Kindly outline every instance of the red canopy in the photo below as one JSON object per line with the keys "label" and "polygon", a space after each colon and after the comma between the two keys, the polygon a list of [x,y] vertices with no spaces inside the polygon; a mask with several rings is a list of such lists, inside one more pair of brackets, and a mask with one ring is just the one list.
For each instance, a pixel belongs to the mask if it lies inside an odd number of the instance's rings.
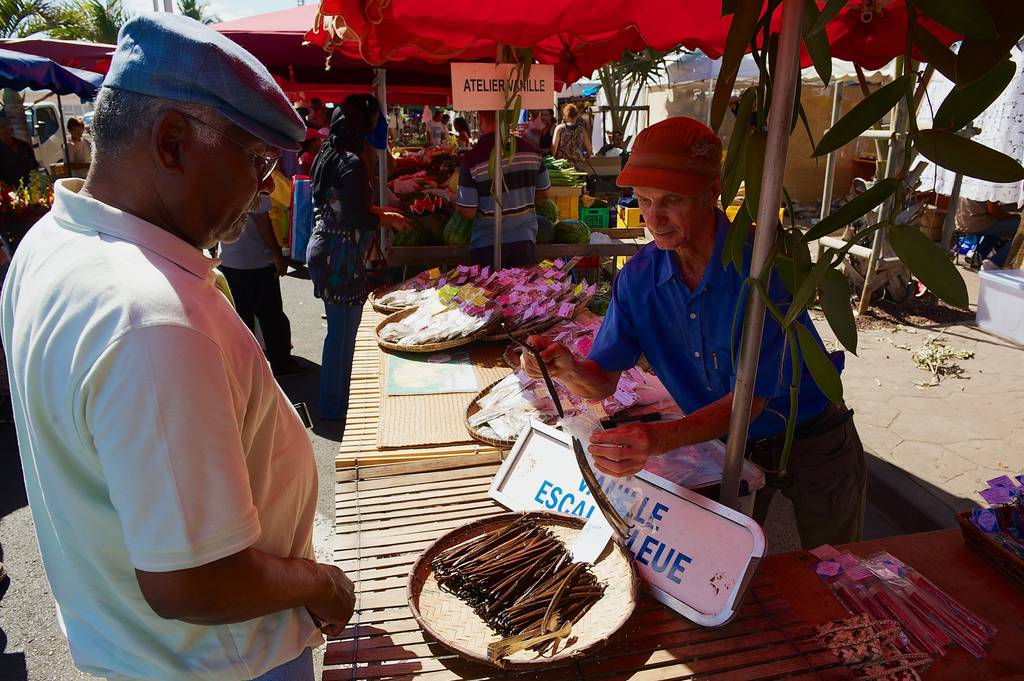
{"label": "red canopy", "polygon": [[[316,6],[303,6],[215,24],[211,27],[245,48],[260,60],[277,79],[287,93],[338,101],[349,94],[370,92],[374,77],[373,68],[362,59],[355,47],[326,55],[318,45],[302,44],[317,15]],[[392,104],[421,104],[444,105],[450,101],[450,76],[446,66],[421,60],[395,59],[382,64],[387,70],[388,102]]]}
{"label": "red canopy", "polygon": [[[323,15],[343,17],[348,36],[358,42],[358,53],[370,64],[380,64],[396,56],[413,57],[435,62],[494,59],[497,44],[532,48],[536,61],[556,65],[556,73],[568,83],[589,75],[603,64],[618,60],[625,50],[638,51],[648,48],[665,51],[681,46],[700,50],[714,59],[721,55],[732,17],[721,17],[721,0],[690,0],[670,2],[663,0],[563,0],[559,2],[498,3],[463,0],[430,3],[419,0],[322,0],[320,11]],[[833,57],[848,60],[874,70],[903,53],[907,16],[903,0],[876,1],[885,7],[865,15],[861,0],[851,0],[826,28]],[[958,38],[954,33],[923,17],[918,22],[947,44]],[[323,45],[327,36],[323,31],[310,31],[306,39]],[[782,12],[775,12],[772,29],[777,30]],[[803,66],[811,65],[807,54],[803,54]]]}
{"label": "red canopy", "polygon": [[27,38],[0,41],[0,48],[47,58],[63,66],[77,68],[104,74],[108,70],[115,46],[107,44],[79,41]]}

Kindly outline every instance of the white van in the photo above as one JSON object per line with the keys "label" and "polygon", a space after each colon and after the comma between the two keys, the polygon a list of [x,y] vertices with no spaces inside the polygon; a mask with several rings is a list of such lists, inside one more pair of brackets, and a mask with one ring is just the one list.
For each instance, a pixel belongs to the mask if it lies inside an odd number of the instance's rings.
{"label": "white van", "polygon": [[[48,169],[51,164],[63,162],[63,139],[61,134],[60,108],[63,110],[65,122],[72,117],[82,118],[93,110],[92,103],[83,103],[74,95],[62,96],[59,110],[55,96],[51,93],[26,90],[21,93],[23,100],[25,123],[30,135],[35,157],[41,168]],[[5,97],[5,110],[15,103]],[[13,111],[7,114],[17,119],[17,113]]]}

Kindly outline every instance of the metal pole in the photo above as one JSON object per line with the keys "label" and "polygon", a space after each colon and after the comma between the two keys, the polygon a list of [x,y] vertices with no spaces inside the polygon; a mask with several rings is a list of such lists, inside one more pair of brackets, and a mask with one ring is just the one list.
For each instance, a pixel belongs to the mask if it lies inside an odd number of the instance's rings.
{"label": "metal pole", "polygon": [[[386,137],[385,150],[377,150],[378,158],[378,198],[379,206],[383,208],[387,206],[388,159],[389,147]],[[379,106],[379,115],[386,118],[387,114],[386,79],[386,69],[374,69],[374,84]],[[382,254],[386,257],[387,253],[386,232],[385,228],[380,226],[379,242]]]}
{"label": "metal pole", "polygon": [[[502,207],[503,179],[502,164],[504,143],[503,142],[504,135],[501,111],[495,111],[495,139],[494,150],[495,156],[493,190],[495,205],[493,259],[493,267],[495,271],[502,269]],[[505,49],[500,43],[497,47],[496,63],[501,65],[504,61]]]}
{"label": "metal pole", "polygon": [[[820,214],[820,220],[824,220],[831,213],[831,203],[833,194],[837,149],[826,155],[825,175]],[[834,86],[833,100],[829,127],[834,127],[840,115],[843,83],[837,81]],[[819,241],[818,248],[818,256],[821,257],[824,246]]]}
{"label": "metal pole", "polygon": [[57,101],[58,111],[63,142],[63,155],[66,173],[68,177],[71,177],[70,161],[69,159],[68,144],[64,117],[60,95],[57,93]]}
{"label": "metal pole", "polygon": [[[798,61],[801,38],[801,28],[804,0],[784,0],[777,61],[779,70],[773,87],[755,235],[749,276],[756,278],[771,266],[768,257],[775,239],[781,191],[783,183],[797,81],[801,74]],[[750,414],[765,316],[765,303],[758,292],[751,288],[748,296],[741,339],[736,384],[734,391],[720,501],[731,508],[739,508],[739,485],[749,426]]]}

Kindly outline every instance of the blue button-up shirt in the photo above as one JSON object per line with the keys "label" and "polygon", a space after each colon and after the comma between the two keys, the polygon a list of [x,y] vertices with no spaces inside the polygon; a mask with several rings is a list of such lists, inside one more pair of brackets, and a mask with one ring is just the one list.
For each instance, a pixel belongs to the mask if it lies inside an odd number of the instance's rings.
{"label": "blue button-up shirt", "polygon": [[[730,224],[726,215],[718,210],[714,250],[699,284],[692,292],[683,279],[672,252],[658,249],[654,243],[645,244],[620,272],[613,286],[609,308],[589,356],[606,372],[620,371],[633,367],[642,353],[681,409],[689,414],[734,391],[737,373],[730,350],[735,315],[739,315],[736,322],[736,351],[742,330],[741,322],[749,289],[742,286],[749,273],[751,242],[746,243],[743,272],[739,274],[733,266],[723,267],[721,257]],[[789,411],[790,355],[785,334],[769,314],[765,324],[754,394],[767,400],[763,413],[749,425],[749,438],[760,439],[783,431]],[[828,402],[804,366],[799,390],[798,423],[819,415]],[[768,294],[785,312],[791,296],[774,272]],[[806,311],[798,319],[822,343]]]}

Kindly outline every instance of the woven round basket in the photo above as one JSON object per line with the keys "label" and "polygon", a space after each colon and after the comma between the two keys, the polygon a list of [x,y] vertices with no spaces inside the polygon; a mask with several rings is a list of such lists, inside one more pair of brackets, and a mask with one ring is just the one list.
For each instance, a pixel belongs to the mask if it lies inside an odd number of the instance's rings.
{"label": "woven round basket", "polygon": [[405,308],[380,304],[379,299],[396,290],[401,284],[397,285],[383,288],[371,292],[368,297],[368,301],[377,313],[388,315],[404,310]]}
{"label": "woven round basket", "polygon": [[[491,666],[496,666],[488,660],[487,646],[502,639],[464,602],[456,596],[440,589],[432,571],[431,562],[440,551],[512,522],[524,514],[535,518],[570,547],[584,525],[583,519],[546,512],[528,513],[509,513],[471,522],[448,533],[437,540],[419,557],[409,576],[407,590],[410,608],[419,625],[440,644],[463,658]],[[592,568],[597,578],[607,586],[603,596],[572,628],[572,634],[552,651],[542,655],[530,650],[523,650],[499,661],[498,666],[505,669],[533,670],[566,664],[599,650],[626,622],[632,614],[638,599],[638,578],[631,555],[621,543],[612,541]]]}
{"label": "woven round basket", "polygon": [[501,448],[505,449],[509,449],[515,444],[515,440],[503,440],[484,435],[470,424],[469,419],[479,411],[478,401],[490,392],[492,388],[505,378],[493,382],[487,386],[475,396],[468,406],[466,410],[464,421],[467,431],[475,440]]}
{"label": "woven round basket", "polygon": [[431,353],[466,345],[482,338],[492,332],[493,328],[499,322],[500,317],[496,316],[486,325],[471,335],[440,342],[407,346],[383,340],[380,335],[383,328],[390,323],[396,322],[415,312],[417,308],[408,308],[387,316],[378,324],[375,330],[378,345],[384,349],[398,352],[421,353]]}

